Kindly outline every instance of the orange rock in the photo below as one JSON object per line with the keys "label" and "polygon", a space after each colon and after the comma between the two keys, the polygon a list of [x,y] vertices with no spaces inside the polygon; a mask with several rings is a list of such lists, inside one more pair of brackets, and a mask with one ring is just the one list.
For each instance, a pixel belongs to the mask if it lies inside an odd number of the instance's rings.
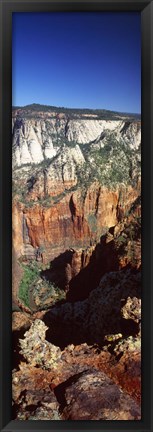
{"label": "orange rock", "polygon": [[[83,247],[89,245],[101,236],[108,228],[117,224],[121,216],[121,212],[124,213],[128,210],[139,194],[139,188],[135,190],[128,186],[127,190],[123,189],[121,194],[120,190],[113,191],[100,187],[96,181],[88,189],[84,197],[80,189],[77,190],[72,193],[67,191],[63,198],[48,207],[45,207],[37,202],[31,206],[20,204],[15,200],[13,204],[13,244],[18,257],[23,255],[27,256],[26,250],[28,245],[33,248],[34,255],[38,247],[43,247],[42,257],[44,263],[48,262],[65,250],[71,247]],[[60,185],[54,185],[54,191],[60,191]]]}

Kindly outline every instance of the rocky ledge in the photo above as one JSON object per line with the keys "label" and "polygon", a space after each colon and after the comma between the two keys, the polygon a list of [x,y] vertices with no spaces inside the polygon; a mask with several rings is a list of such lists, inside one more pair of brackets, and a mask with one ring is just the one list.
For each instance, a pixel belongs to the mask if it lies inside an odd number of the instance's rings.
{"label": "rocky ledge", "polygon": [[[139,420],[141,416],[139,404],[136,399],[136,395],[130,396],[127,392],[127,388],[124,389],[125,382],[119,378],[119,374],[120,364],[118,367],[118,383],[115,382],[113,371],[111,379],[104,371],[108,361],[110,366],[113,359],[109,360],[110,352],[104,351],[99,354],[96,347],[89,347],[86,343],[77,347],[70,345],[62,351],[52,344],[45,340],[45,334],[47,329],[43,321],[36,319],[29,331],[25,333],[24,338],[20,340],[21,353],[23,359],[19,365],[19,369],[14,369],[13,374],[13,417],[19,420]],[[126,371],[126,378],[130,379],[130,374],[125,361]],[[132,382],[132,373],[131,375],[131,384]]]}

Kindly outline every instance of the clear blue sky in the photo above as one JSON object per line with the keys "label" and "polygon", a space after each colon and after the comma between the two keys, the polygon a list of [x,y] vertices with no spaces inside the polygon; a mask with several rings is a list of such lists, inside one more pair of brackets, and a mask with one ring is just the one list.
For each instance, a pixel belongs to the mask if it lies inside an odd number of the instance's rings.
{"label": "clear blue sky", "polygon": [[13,83],[12,89],[13,95],[12,105],[17,106],[22,106],[33,103],[68,107],[85,108],[100,108],[126,112],[140,113],[141,109],[141,42],[140,13],[134,12],[110,12],[72,13],[63,12],[59,13],[13,13],[12,53]]}

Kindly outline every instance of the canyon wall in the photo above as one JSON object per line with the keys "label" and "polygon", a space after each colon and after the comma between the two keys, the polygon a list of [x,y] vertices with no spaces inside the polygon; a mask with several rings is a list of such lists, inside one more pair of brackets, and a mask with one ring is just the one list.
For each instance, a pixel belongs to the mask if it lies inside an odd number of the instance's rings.
{"label": "canyon wall", "polygon": [[13,243],[18,257],[22,255],[33,258],[37,256],[40,250],[43,262],[48,262],[65,250],[69,248],[79,248],[94,244],[95,241],[111,227],[117,224],[120,219],[130,210],[132,204],[136,199],[138,195],[138,190],[135,190],[130,187],[122,191],[122,202],[120,199],[120,190],[111,191],[94,183],[88,190],[83,202],[81,195],[77,190],[74,194],[69,193],[56,204],[48,208],[42,206],[37,203],[33,206],[29,207],[15,200],[13,203]]}
{"label": "canyon wall", "polygon": [[68,248],[78,248],[94,244],[110,227],[116,225],[130,210],[131,206],[141,193],[140,172],[140,155],[141,125],[139,121],[128,121],[122,118],[118,120],[102,120],[89,118],[70,119],[64,114],[38,112],[35,116],[32,112],[25,113],[21,110],[13,111],[12,129],[13,135],[13,203],[12,207],[13,217],[13,244],[18,258],[22,256],[28,259],[33,258],[48,262]]}

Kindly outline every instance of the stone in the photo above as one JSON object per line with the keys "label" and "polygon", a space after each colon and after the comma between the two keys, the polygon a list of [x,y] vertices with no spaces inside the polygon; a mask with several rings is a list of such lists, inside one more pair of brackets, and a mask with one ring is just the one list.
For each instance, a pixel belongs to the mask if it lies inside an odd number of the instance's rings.
{"label": "stone", "polygon": [[46,332],[48,328],[45,326],[44,322],[37,318],[32,324],[30,328],[24,335],[24,339],[19,339],[19,341],[21,348],[20,352],[31,366],[40,366],[46,369],[55,369],[58,367],[58,363],[61,357],[61,353],[60,349],[52,344],[45,340]]}
{"label": "stone", "polygon": [[13,407],[13,417],[17,420],[60,420],[59,405],[53,391],[53,384],[52,386],[53,375],[52,373],[42,369],[38,366],[37,368],[25,363],[21,363],[20,366],[19,371],[15,371],[13,374],[12,385]]}
{"label": "stone", "polygon": [[[58,387],[58,393],[60,389],[64,392],[65,400],[65,406],[63,410],[63,415],[66,420],[141,420],[141,414],[138,404],[131,398],[120,390],[120,388],[102,372],[95,371],[90,369],[85,372],[79,374],[81,375],[72,377],[71,384],[67,382],[65,385],[65,392],[64,389],[64,385]],[[56,395],[57,393],[57,387],[56,389]]]}

